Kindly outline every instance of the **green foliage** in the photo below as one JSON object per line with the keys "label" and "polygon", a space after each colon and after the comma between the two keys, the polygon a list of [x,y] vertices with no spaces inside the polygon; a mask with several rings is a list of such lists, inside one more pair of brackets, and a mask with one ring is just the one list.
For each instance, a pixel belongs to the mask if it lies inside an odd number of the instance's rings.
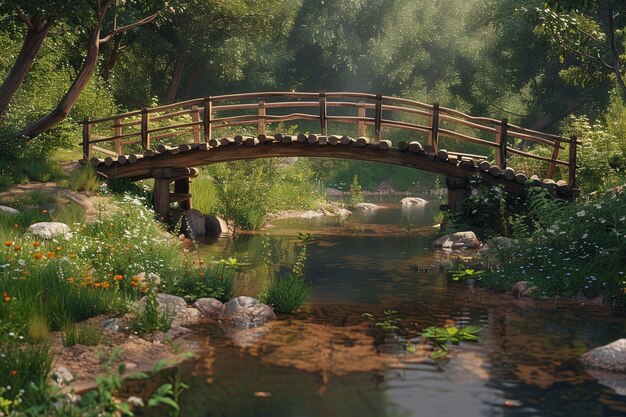
{"label": "green foliage", "polygon": [[173,285],[172,293],[183,297],[190,302],[194,302],[200,298],[215,298],[225,302],[234,297],[234,283],[235,271],[238,266],[236,259],[230,257],[227,261],[223,259],[216,265],[212,267],[207,267],[204,261],[201,261],[200,267],[191,269],[187,268],[180,272],[179,277]]}
{"label": "green foliage", "polygon": [[145,303],[143,307],[136,314],[133,324],[134,331],[140,334],[145,334],[159,331],[164,332],[170,329],[172,322],[174,312],[164,311],[160,311],[157,296],[156,287],[153,285],[149,285],[146,292]]}
{"label": "green foliage", "polygon": [[354,175],[352,182],[350,186],[349,203],[349,207],[355,207],[358,203],[363,203],[364,199],[362,193],[362,189],[359,183],[357,175]]}
{"label": "green foliage", "polygon": [[537,290],[532,294],[538,297],[569,297],[580,295],[587,297],[602,295],[606,303],[622,305],[626,302],[624,290],[626,286],[625,270],[626,260],[626,244],[624,238],[626,231],[626,216],[623,209],[626,203],[626,192],[623,190],[587,198],[575,203],[558,202],[543,191],[530,196],[529,206],[535,229],[529,241],[521,241],[520,245],[503,253],[502,263],[497,270],[484,274],[480,280],[486,286],[505,290],[515,282],[526,281]]}
{"label": "green foliage", "polygon": [[400,329],[399,324],[400,320],[398,316],[398,312],[394,310],[384,310],[382,318],[377,318],[370,313],[363,313],[362,316],[370,321],[375,327],[388,332],[395,332]]}
{"label": "green foliage", "polygon": [[472,269],[465,269],[463,270],[455,271],[451,271],[452,275],[452,280],[455,281],[462,281],[470,279],[473,279],[484,273],[486,271],[479,271]]}
{"label": "green foliage", "polygon": [[69,188],[76,191],[94,191],[98,189],[99,185],[99,181],[98,176],[94,168],[90,165],[82,165],[71,172],[69,179]]}
{"label": "green foliage", "polygon": [[287,273],[287,274],[272,277],[266,290],[261,296],[261,300],[272,307],[276,313],[292,313],[299,309],[308,299],[312,294],[312,289],[301,276],[299,276],[294,273]]}
{"label": "green foliage", "polygon": [[70,347],[76,345],[76,344],[88,346],[95,346],[99,344],[102,337],[102,329],[96,325],[84,324],[79,324],[68,322],[62,327],[62,342],[65,347]]}
{"label": "green foliage", "polygon": [[430,326],[422,333],[422,337],[429,339],[435,343],[437,349],[431,354],[431,358],[437,360],[445,358],[448,352],[450,344],[457,345],[463,342],[476,342],[479,340],[480,328],[473,326],[467,326],[460,329],[454,326],[448,327],[442,327]]}

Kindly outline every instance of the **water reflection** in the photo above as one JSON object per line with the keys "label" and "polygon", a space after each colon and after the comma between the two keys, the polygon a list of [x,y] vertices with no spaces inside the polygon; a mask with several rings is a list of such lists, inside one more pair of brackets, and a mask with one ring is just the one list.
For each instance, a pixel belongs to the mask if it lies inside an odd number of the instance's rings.
{"label": "water reflection", "polygon": [[[267,267],[260,266],[270,246],[274,262],[286,268],[293,264],[298,232],[309,231],[316,237],[309,247],[306,275],[315,289],[313,299],[302,311],[259,329],[226,332],[213,327],[196,329],[208,348],[202,360],[187,365],[185,380],[192,386],[182,397],[184,416],[464,416],[559,416],[592,417],[626,415],[625,399],[581,370],[576,358],[585,351],[618,338],[626,332],[626,321],[621,313],[603,309],[579,309],[560,303],[537,303],[452,284],[441,274],[421,272],[415,267],[449,255],[429,251],[431,220],[438,204],[434,202],[425,207],[413,208],[408,215],[398,204],[383,203],[384,208],[370,215],[353,215],[343,222],[336,218],[282,220],[262,233],[243,235],[235,240],[221,240],[200,249],[206,259],[235,256],[246,265],[240,273],[240,291],[256,297],[268,279]],[[415,334],[427,326],[453,321],[457,326],[474,325],[484,328],[480,343],[455,346],[448,363],[440,367],[428,358],[430,347],[419,342],[415,353],[406,352],[394,340],[374,332],[360,314],[367,312],[380,316],[388,307],[397,310],[404,328]],[[411,228],[404,227],[410,213]]]}

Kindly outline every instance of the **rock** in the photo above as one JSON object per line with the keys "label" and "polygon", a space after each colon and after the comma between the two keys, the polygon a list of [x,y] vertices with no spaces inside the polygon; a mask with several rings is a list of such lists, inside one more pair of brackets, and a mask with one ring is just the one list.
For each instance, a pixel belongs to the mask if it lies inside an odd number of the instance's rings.
{"label": "rock", "polygon": [[309,219],[313,218],[325,216],[324,215],[322,212],[311,210],[309,210],[305,212],[300,216],[302,218]]}
{"label": "rock", "polygon": [[372,203],[358,203],[354,208],[359,211],[363,212],[364,213],[374,213],[381,207],[377,205]]}
{"label": "rock", "polygon": [[216,216],[212,215],[205,215],[205,235],[210,236],[218,236],[224,233],[228,233],[230,231],[226,222],[222,219]]}
{"label": "rock", "polygon": [[191,330],[185,327],[181,326],[177,324],[173,324],[170,328],[164,335],[166,339],[174,339],[182,336],[186,334],[191,333]]}
{"label": "rock", "polygon": [[581,302],[582,304],[599,306],[604,305],[604,295],[600,294],[594,297],[588,297],[581,291],[579,291],[572,299],[575,301]]}
{"label": "rock", "polygon": [[117,332],[119,329],[119,319],[115,318],[112,318],[104,320],[101,323],[101,327],[105,330],[113,332]]}
{"label": "rock", "polygon": [[159,275],[151,272],[146,274],[146,273],[147,272],[143,271],[134,276],[139,278],[138,282],[149,282],[149,283],[157,285],[157,286],[161,284],[161,279]]}
{"label": "rock", "polygon": [[497,250],[502,250],[511,249],[515,248],[519,246],[519,240],[505,237],[495,237],[486,241],[482,249],[490,251]]}
{"label": "rock", "polygon": [[407,198],[403,198],[400,202],[403,208],[404,207],[420,207],[425,206],[429,202],[421,198],[415,197],[405,197]]}
{"label": "rock", "polygon": [[345,219],[351,215],[352,213],[351,211],[343,208],[338,208],[336,211],[336,212],[340,217],[341,219]]}
{"label": "rock", "polygon": [[324,216],[334,217],[337,216],[337,213],[332,212],[324,208],[321,208],[321,211]]}
{"label": "rock", "polygon": [[532,296],[533,293],[537,290],[536,286],[529,287],[529,285],[528,281],[520,281],[516,283],[515,283],[511,289],[511,292],[519,297],[527,297]]}
{"label": "rock", "polygon": [[222,315],[224,311],[225,307],[223,303],[218,300],[214,298],[199,298],[193,305],[200,313],[204,317],[214,320],[218,320]]}
{"label": "rock", "polygon": [[63,223],[57,222],[40,222],[31,225],[28,229],[30,233],[34,235],[45,239],[49,239],[55,236],[63,234],[65,235],[69,234],[71,230],[69,226]]}
{"label": "rock", "polygon": [[[158,311],[162,314],[169,314],[175,323],[180,322],[187,322],[193,319],[198,314],[196,309],[190,308],[187,305],[184,299],[180,297],[168,294],[157,294]],[[140,308],[144,308],[146,303],[147,297],[143,297],[139,302]],[[195,315],[191,310],[195,310]]]}
{"label": "rock", "polygon": [[13,208],[6,206],[4,206],[0,205],[0,212],[5,214],[12,215],[19,215],[20,213],[19,211]]}
{"label": "rock", "polygon": [[386,181],[382,180],[377,187],[377,191],[381,194],[390,194],[395,193],[395,191],[392,186],[391,184]]}
{"label": "rock", "polygon": [[250,328],[260,326],[267,322],[276,318],[275,314],[270,307],[253,298],[244,296],[240,296],[233,299],[226,303],[221,319],[224,322],[233,324],[238,328]]}
{"label": "rock", "polygon": [[619,395],[626,396],[626,374],[613,372],[604,371],[599,369],[590,368],[586,370],[589,375],[598,380],[598,384],[599,383],[608,387],[612,389]]}
{"label": "rock", "polygon": [[205,215],[198,210],[194,209],[190,209],[183,212],[183,217],[185,221],[183,226],[186,232],[190,234],[192,238],[193,237],[204,236],[206,233],[206,219]]}
{"label": "rock", "polygon": [[430,245],[434,248],[455,249],[472,248],[477,248],[481,245],[474,232],[468,231],[464,232],[458,232],[448,235],[441,237]]}
{"label": "rock", "polygon": [[604,346],[598,347],[588,352],[583,354],[580,358],[581,363],[586,367],[597,369],[609,372],[620,373],[626,373],[626,338],[622,338]]}
{"label": "rock", "polygon": [[326,191],[326,195],[329,196],[341,196],[345,194],[345,192],[335,188],[327,188]]}
{"label": "rock", "polygon": [[71,373],[66,367],[62,366],[58,366],[53,369],[50,373],[50,377],[53,382],[58,386],[62,388],[75,379]]}

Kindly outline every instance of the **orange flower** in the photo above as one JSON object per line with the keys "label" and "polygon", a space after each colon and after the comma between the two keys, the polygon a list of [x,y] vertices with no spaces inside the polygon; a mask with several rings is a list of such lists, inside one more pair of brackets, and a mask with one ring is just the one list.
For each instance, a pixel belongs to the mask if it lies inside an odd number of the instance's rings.
{"label": "orange flower", "polygon": [[132,280],[134,281],[138,281],[140,280],[139,276],[133,276]]}
{"label": "orange flower", "polygon": [[7,296],[4,297],[5,302],[9,302],[11,299],[11,297]]}
{"label": "orange flower", "polygon": [[112,227],[115,225],[113,223],[109,223],[109,226]]}
{"label": "orange flower", "polygon": [[3,292],[3,297],[4,297],[8,296],[8,293],[7,292]]}
{"label": "orange flower", "polygon": [[101,284],[102,288],[105,289],[109,287],[111,285],[107,282],[105,282]]}
{"label": "orange flower", "polygon": [[49,259],[51,259],[55,257],[55,254],[54,253],[50,251],[50,253],[49,251],[46,255],[46,257]]}
{"label": "orange flower", "polygon": [[9,241],[5,241],[5,245],[8,247],[12,246],[13,245],[13,241],[7,240]]}
{"label": "orange flower", "polygon": [[112,278],[116,281],[121,281],[123,278],[123,276],[118,274],[119,275],[116,275]]}
{"label": "orange flower", "polygon": [[41,252],[37,252],[35,253],[34,253],[33,257],[38,260],[42,258],[42,254]]}
{"label": "orange flower", "polygon": [[18,252],[19,251],[22,249],[22,246],[17,244],[14,247],[14,251]]}
{"label": "orange flower", "polygon": [[199,262],[199,265],[202,267],[204,267],[206,263],[207,262],[203,259],[202,258]]}
{"label": "orange flower", "polygon": [[34,247],[39,247],[41,243],[42,242],[36,241],[34,241],[33,244]]}
{"label": "orange flower", "polygon": [[13,376],[17,375],[17,370],[13,369],[15,370],[11,370],[10,374]]}
{"label": "orange flower", "polygon": [[19,228],[19,224],[14,224],[14,228],[18,229]]}
{"label": "orange flower", "polygon": [[101,284],[97,282],[93,284],[94,288],[98,288],[102,285]]}
{"label": "orange flower", "polygon": [[204,271],[200,271],[199,274],[200,277],[204,277],[205,273]]}
{"label": "orange flower", "polygon": [[74,278],[72,277],[68,277],[67,280],[67,282],[71,283],[74,282]]}
{"label": "orange flower", "polygon": [[113,233],[108,233],[108,237],[113,237]]}
{"label": "orange flower", "polygon": [[57,246],[56,249],[56,251],[61,251],[62,249],[62,247],[61,246]]}
{"label": "orange flower", "polygon": [[136,281],[131,281],[130,285],[136,287],[140,284]]}
{"label": "orange flower", "polygon": [[43,212],[42,213],[46,214],[49,212],[47,211],[49,210],[45,209],[41,211]]}
{"label": "orange flower", "polygon": [[76,258],[76,254],[72,253],[71,252],[68,256],[73,259],[74,258]]}
{"label": "orange flower", "polygon": [[27,280],[26,279],[26,277],[24,276],[22,276],[18,279],[21,281]]}

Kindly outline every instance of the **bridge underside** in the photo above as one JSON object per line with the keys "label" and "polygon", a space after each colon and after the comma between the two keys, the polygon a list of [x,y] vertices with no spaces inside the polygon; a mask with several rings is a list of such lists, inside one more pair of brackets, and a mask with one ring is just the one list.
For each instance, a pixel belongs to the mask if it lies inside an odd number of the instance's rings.
{"label": "bridge underside", "polygon": [[[457,155],[449,154],[440,150],[437,154],[425,152],[423,149],[417,150],[391,148],[388,141],[372,144],[356,144],[356,142],[329,144],[311,143],[286,136],[285,139],[260,142],[255,138],[249,138],[238,143],[231,139],[224,139],[220,142],[213,142],[214,146],[202,143],[171,148],[162,146],[156,151],[149,151],[139,154],[113,160],[92,159],[91,163],[95,166],[98,172],[108,178],[127,178],[133,180],[152,178],[156,179],[155,188],[155,207],[160,215],[167,215],[169,204],[175,201],[184,201],[189,196],[188,178],[197,175],[191,167],[231,161],[275,157],[312,157],[341,158],[384,163],[421,170],[445,176],[449,179],[446,183],[451,194],[464,188],[466,178],[479,174],[486,184],[501,185],[505,190],[518,194],[524,194],[526,177],[502,170],[487,163]],[[536,184],[559,190],[564,194],[571,192],[567,187],[559,186],[553,181],[544,183],[535,178]],[[174,194],[169,193],[169,186],[172,181],[176,183]],[[449,199],[452,206],[458,206],[457,198],[453,196]]]}

